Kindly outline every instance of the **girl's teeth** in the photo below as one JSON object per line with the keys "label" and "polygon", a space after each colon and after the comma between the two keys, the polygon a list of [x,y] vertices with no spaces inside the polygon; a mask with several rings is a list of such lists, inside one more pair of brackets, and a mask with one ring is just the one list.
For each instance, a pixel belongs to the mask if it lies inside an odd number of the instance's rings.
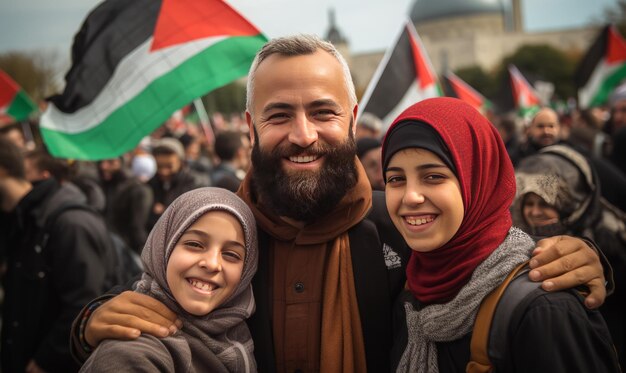
{"label": "girl's teeth", "polygon": [[428,217],[430,218],[423,218],[411,219],[407,219],[408,223],[412,225],[422,225],[433,221],[435,219]]}
{"label": "girl's teeth", "polygon": [[190,281],[191,285],[199,289],[204,291],[208,291],[212,290],[212,285],[195,280]]}

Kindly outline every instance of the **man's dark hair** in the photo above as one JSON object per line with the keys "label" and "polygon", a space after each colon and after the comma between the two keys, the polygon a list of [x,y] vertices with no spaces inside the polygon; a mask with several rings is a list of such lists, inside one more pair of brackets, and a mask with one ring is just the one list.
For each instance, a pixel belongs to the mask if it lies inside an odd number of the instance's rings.
{"label": "man's dark hair", "polygon": [[43,150],[34,150],[27,152],[24,156],[24,158],[33,161],[35,167],[41,171],[48,171],[52,177],[53,177],[58,181],[65,181],[69,179],[70,175],[70,167],[66,160],[55,158],[47,152]]}
{"label": "man's dark hair", "polygon": [[16,130],[22,133],[22,131],[19,123],[15,123],[13,124],[7,125],[0,128],[0,135],[5,135],[10,132]]}
{"label": "man's dark hair", "polygon": [[238,150],[243,146],[242,139],[242,133],[235,131],[225,131],[217,134],[215,141],[215,152],[218,157],[223,161],[229,161],[233,160]]}
{"label": "man's dark hair", "polygon": [[10,177],[16,178],[21,180],[25,180],[24,158],[21,149],[11,141],[0,136],[0,168],[4,169]]}

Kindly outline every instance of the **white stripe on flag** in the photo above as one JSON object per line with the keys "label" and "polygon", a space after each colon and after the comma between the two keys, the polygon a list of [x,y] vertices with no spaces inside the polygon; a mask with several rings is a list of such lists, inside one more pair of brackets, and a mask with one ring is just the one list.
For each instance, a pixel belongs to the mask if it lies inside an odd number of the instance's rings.
{"label": "white stripe on flag", "polygon": [[587,82],[585,86],[579,89],[578,93],[579,97],[579,103],[582,108],[587,108],[598,93],[607,77],[608,77],[622,65],[620,64],[615,64],[611,66],[606,63],[606,58],[602,58],[596,66]]}
{"label": "white stripe on flag", "polygon": [[150,48],[153,38],[148,39],[120,61],[112,77],[92,103],[71,114],[63,113],[53,105],[49,105],[40,120],[41,127],[61,132],[72,134],[83,132],[95,127],[105,120],[108,116],[144,90],[150,83],[173,70],[187,60],[227,37],[220,36],[194,40],[184,44],[162,49],[151,53]]}
{"label": "white stripe on flag", "polygon": [[440,96],[435,83],[422,90],[419,86],[419,81],[415,79],[403,97],[398,103],[382,120],[384,125],[384,129],[386,130],[396,118],[401,113],[410,106],[422,100]]}

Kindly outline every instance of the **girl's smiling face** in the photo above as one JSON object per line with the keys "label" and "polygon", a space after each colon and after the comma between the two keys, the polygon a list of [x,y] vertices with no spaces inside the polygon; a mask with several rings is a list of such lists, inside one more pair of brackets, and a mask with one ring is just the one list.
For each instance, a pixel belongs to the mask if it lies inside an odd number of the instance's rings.
{"label": "girl's smiling face", "polygon": [[229,213],[222,211],[212,211],[206,213],[197,220],[183,233],[174,248],[168,262],[166,273],[167,282],[172,294],[181,307],[191,314],[198,316],[206,315],[222,304],[234,291],[240,283],[246,251],[245,246],[244,233],[239,220]]}
{"label": "girl's smiling face", "polygon": [[391,159],[385,173],[386,181],[386,187],[385,192],[388,212],[394,224],[412,250],[422,252],[430,252],[445,245],[456,233],[460,227],[464,217],[464,206],[459,181],[450,168],[436,155],[430,151],[419,148],[408,148],[397,152]]}

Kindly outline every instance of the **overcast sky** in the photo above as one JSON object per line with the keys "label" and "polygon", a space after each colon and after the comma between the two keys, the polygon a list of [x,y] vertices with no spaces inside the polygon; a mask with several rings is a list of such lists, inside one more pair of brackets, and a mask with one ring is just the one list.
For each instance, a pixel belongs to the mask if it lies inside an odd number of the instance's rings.
{"label": "overcast sky", "polygon": [[[334,8],[340,29],[348,39],[352,51],[360,52],[386,49],[398,33],[399,25],[406,17],[413,0],[229,0],[228,2],[241,12],[267,35],[273,37],[297,33],[313,33],[323,36],[328,28],[328,9]],[[80,26],[87,13],[101,1],[98,0],[0,0],[0,53],[15,50],[29,51],[42,49],[58,51],[62,58],[68,58],[73,36]],[[601,19],[604,8],[616,5],[616,0],[523,0],[524,24],[527,30],[544,30],[585,25],[591,21]]]}

